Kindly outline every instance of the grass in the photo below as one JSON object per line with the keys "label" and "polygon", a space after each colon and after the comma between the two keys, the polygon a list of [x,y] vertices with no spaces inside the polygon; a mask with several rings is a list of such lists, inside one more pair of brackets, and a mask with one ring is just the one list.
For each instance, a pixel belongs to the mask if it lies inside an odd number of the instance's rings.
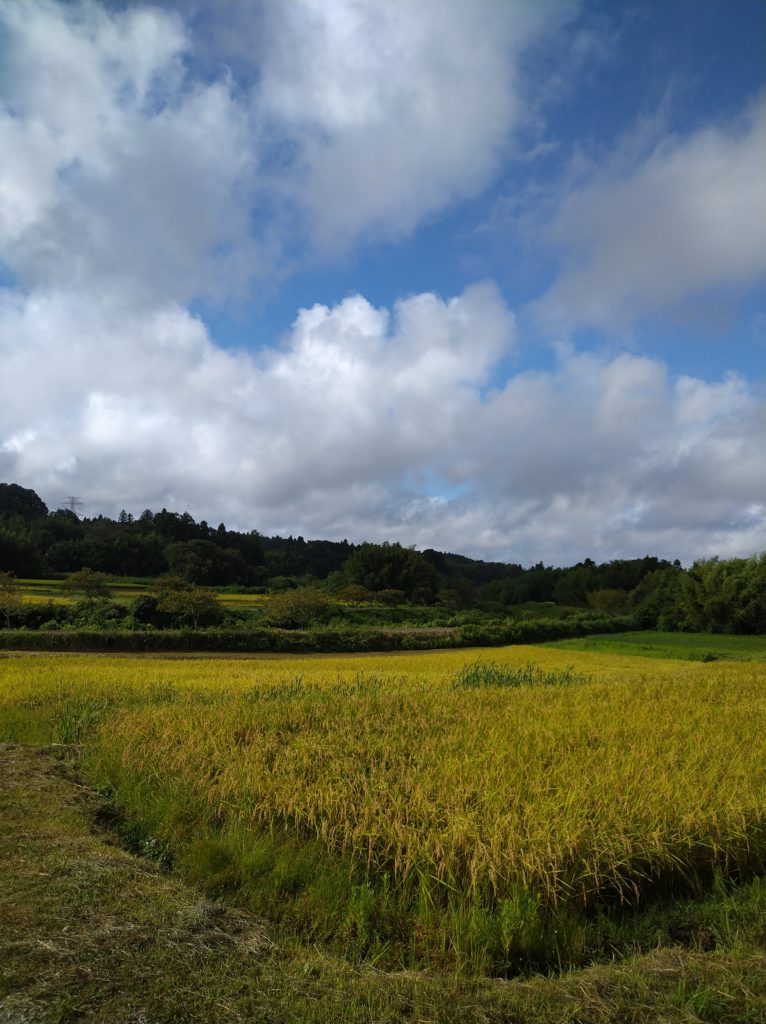
{"label": "grass", "polygon": [[[766,955],[753,922],[753,895],[734,901],[724,892],[719,897],[717,948],[704,950],[702,943],[669,946],[554,977],[513,980],[467,979],[452,975],[383,970],[371,964],[353,964],[315,946],[277,935],[269,924],[220,900],[207,898],[150,859],[129,853],[112,830],[102,828],[105,806],[91,790],[83,787],[69,748],[0,747],[0,865],[0,1019],[11,1022],[111,1024],[115,1021],[200,1024],[231,1024],[238,1021],[302,1024],[428,1024],[657,1024],[758,1024],[766,1018]],[[364,895],[359,894],[359,913],[364,914]]]}
{"label": "grass", "polygon": [[492,661],[477,659],[476,661],[465,665],[458,671],[453,679],[453,688],[475,689],[505,687],[517,688],[521,686],[538,687],[574,685],[589,682],[591,677],[574,671],[571,665],[559,670],[547,671],[530,662],[523,666],[504,666]]}
{"label": "grass", "polygon": [[670,658],[699,661],[732,660],[765,662],[766,658],[766,636],[743,636],[719,634],[701,634],[649,631],[594,635],[583,638],[550,642],[544,646],[566,650],[600,652],[611,654],[657,658]]}

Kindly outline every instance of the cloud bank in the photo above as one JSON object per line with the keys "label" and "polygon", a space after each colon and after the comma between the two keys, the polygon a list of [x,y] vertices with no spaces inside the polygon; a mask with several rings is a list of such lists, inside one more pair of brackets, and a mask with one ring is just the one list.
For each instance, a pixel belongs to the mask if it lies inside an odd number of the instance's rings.
{"label": "cloud bank", "polygon": [[0,352],[4,367],[0,421],[0,478],[35,481],[49,502],[76,491],[96,508],[187,506],[201,518],[215,509],[229,525],[349,539],[390,539],[524,561],[529,552],[555,563],[592,555],[657,553],[683,557],[754,550],[766,520],[759,480],[762,463],[756,395],[735,375],[713,385],[690,377],[670,378],[662,363],[632,354],[608,357],[562,352],[553,371],[517,373],[499,388],[492,385],[492,369],[514,343],[515,320],[494,287],[485,283],[447,301],[430,294],[413,295],[386,312],[353,295],[336,306],[302,310],[282,346],[259,356],[223,351],[211,341],[202,322],[175,303],[148,315],[55,291],[23,301],[7,293],[0,307],[0,338],[14,338],[13,349]]}

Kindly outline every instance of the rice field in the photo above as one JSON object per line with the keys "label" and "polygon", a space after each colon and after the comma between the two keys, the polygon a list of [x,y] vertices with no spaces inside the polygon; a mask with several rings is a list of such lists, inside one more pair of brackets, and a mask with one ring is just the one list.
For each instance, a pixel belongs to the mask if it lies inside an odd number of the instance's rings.
{"label": "rice field", "polygon": [[592,954],[595,922],[602,914],[626,914],[682,893],[699,893],[723,880],[762,874],[766,860],[766,666],[753,663],[694,663],[532,647],[376,656],[184,659],[23,655],[0,658],[0,739],[83,742],[87,774],[110,794],[145,843],[217,893],[232,894],[285,918],[317,939],[343,940],[365,954],[507,972],[525,964],[576,963]]}
{"label": "rice field", "polygon": [[[71,605],[82,599],[82,595],[77,593],[73,594],[66,589],[64,580],[42,579],[19,579],[23,603],[28,604],[38,604]],[[126,581],[117,579],[110,581],[109,586],[112,599],[121,604],[129,604],[139,597],[148,596],[153,593],[151,581]],[[224,608],[248,610],[260,609],[268,602],[269,594],[230,593],[220,592],[217,597]]]}

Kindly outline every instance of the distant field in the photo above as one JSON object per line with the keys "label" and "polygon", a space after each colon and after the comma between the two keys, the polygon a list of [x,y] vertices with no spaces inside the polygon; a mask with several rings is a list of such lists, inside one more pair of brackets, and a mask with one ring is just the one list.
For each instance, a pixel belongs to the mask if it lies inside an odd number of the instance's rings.
{"label": "distant field", "polygon": [[[20,579],[18,582],[22,589],[23,600],[27,603],[38,603],[71,604],[81,599],[81,595],[73,595],[66,590],[64,580],[54,580]],[[149,593],[149,583],[115,581],[110,583],[110,589],[114,600],[123,603],[131,601],[138,597]]]}
{"label": "distant field", "polygon": [[[19,579],[19,583],[22,589],[24,603],[35,604],[51,602],[55,604],[72,604],[81,599],[81,595],[69,593],[65,588],[64,580],[51,580]],[[109,583],[112,598],[118,603],[128,603],[141,596],[145,596],[151,593],[151,581],[130,581],[116,580]],[[268,599],[268,594],[236,594],[222,593],[218,596],[223,607],[246,609],[262,607]]]}
{"label": "distant field", "polygon": [[248,610],[260,608],[264,606],[269,600],[269,594],[253,594],[219,593],[219,599],[222,605],[226,607]]}
{"label": "distant field", "polygon": [[732,659],[742,661],[766,661],[766,636],[742,636],[702,633],[698,634],[651,631],[641,631],[604,635],[598,634],[582,638],[550,642],[543,646],[574,651],[588,651],[655,658],[674,658],[686,660],[707,661]]}

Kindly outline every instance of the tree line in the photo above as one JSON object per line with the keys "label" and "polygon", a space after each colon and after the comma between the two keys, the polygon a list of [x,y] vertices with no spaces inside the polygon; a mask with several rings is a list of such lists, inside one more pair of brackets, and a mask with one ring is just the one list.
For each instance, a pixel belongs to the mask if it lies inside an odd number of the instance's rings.
{"label": "tree line", "polygon": [[[319,590],[353,606],[435,606],[451,610],[471,609],[498,616],[527,605],[586,610],[598,615],[633,615],[642,626],[676,630],[766,634],[766,557],[700,560],[684,570],[679,562],[659,558],[617,559],[599,565],[589,558],[567,568],[487,562],[432,549],[419,552],[396,543],[377,544],[262,536],[257,530],[238,531],[196,520],[187,512],[145,510],[136,516],[124,510],[115,520],[105,516],[82,518],[69,509],[50,510],[34,491],[14,483],[0,483],[0,571],[16,577],[39,578],[70,576],[85,568],[104,575],[144,579],[166,578],[177,582],[175,593],[194,587],[279,592],[301,591],[307,609]],[[163,595],[165,613],[191,599]],[[295,594],[284,603],[297,607]]]}

